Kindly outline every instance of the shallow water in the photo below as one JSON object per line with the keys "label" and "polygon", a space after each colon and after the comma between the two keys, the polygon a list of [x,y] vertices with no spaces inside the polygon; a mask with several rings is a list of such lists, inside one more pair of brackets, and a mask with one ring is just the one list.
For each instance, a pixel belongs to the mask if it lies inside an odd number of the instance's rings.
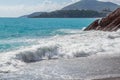
{"label": "shallow water", "polygon": [[3,80],[88,80],[97,79],[113,77],[120,77],[120,58],[118,57],[112,57],[108,56],[110,57],[105,57],[103,58],[99,57],[95,58],[95,57],[84,58],[68,59],[51,60],[47,61],[38,62],[34,63],[30,63],[26,65],[21,67],[21,70],[15,72],[5,73],[0,73],[0,79]]}

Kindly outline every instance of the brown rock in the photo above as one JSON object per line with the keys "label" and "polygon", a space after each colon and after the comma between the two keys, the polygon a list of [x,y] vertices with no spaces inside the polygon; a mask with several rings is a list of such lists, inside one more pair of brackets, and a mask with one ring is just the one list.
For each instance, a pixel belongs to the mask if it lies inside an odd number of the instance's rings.
{"label": "brown rock", "polygon": [[95,21],[85,29],[85,31],[90,30],[96,30],[109,31],[115,31],[119,29],[120,29],[120,8],[119,8],[113,12],[106,17],[101,19],[100,21],[100,19]]}
{"label": "brown rock", "polygon": [[96,29],[99,24],[98,23],[99,19],[95,21],[90,25],[90,26],[85,29],[87,30],[91,30],[92,29],[96,30]]}

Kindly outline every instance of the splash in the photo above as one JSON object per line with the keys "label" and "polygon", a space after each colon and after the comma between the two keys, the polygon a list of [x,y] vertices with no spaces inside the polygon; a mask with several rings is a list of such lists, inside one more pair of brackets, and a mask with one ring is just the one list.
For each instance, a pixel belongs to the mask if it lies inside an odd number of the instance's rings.
{"label": "splash", "polygon": [[116,32],[111,32],[93,31],[82,31],[77,30],[76,32],[74,31],[69,31],[76,34],[66,35],[58,35],[53,37],[40,39],[36,39],[35,42],[37,42],[37,44],[25,47],[20,48],[20,49],[7,52],[3,53],[0,54],[1,58],[0,59],[0,71],[11,71],[18,70],[21,66],[26,64],[28,63],[45,60],[53,59],[68,58],[66,59],[72,58],[85,57],[89,57],[94,55],[96,57],[99,55],[104,55],[108,54],[112,56],[115,55],[119,55],[120,51],[119,46],[120,48],[120,30],[119,30]]}

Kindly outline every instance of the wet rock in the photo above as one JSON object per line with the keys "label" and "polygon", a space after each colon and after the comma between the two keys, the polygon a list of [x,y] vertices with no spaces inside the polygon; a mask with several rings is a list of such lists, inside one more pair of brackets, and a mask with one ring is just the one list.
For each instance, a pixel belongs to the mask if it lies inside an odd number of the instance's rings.
{"label": "wet rock", "polygon": [[117,9],[106,17],[101,19],[99,19],[95,21],[86,28],[85,31],[92,30],[96,30],[109,31],[115,31],[119,29],[120,29],[120,8]]}

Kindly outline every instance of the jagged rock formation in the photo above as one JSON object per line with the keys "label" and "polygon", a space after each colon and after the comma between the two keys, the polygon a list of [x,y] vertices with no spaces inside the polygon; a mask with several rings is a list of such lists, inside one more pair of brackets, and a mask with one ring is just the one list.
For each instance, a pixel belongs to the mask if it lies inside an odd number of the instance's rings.
{"label": "jagged rock formation", "polygon": [[90,30],[96,30],[109,31],[115,31],[119,29],[120,27],[120,8],[119,8],[113,12],[106,17],[101,19],[99,19],[95,21],[85,29],[85,31]]}

